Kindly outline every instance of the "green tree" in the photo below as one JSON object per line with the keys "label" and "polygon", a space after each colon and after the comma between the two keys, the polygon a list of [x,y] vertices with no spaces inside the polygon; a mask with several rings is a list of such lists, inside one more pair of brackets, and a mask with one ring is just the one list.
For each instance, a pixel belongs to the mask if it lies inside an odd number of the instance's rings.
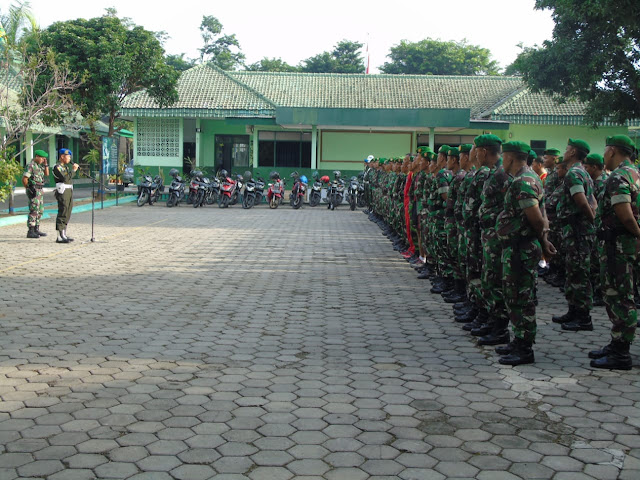
{"label": "green tree", "polygon": [[223,26],[217,18],[212,16],[203,16],[200,28],[202,38],[204,43],[203,47],[199,50],[201,53],[201,62],[208,61],[212,63],[223,70],[234,70],[243,65],[245,58],[241,51],[240,45],[235,35],[222,35]]}
{"label": "green tree", "polygon": [[297,72],[298,68],[287,63],[280,58],[271,58],[265,57],[259,61],[247,66],[246,69],[249,71],[276,72]]}
{"label": "green tree", "polygon": [[88,20],[82,19],[54,23],[40,34],[41,41],[44,46],[53,50],[59,63],[65,64],[70,71],[77,73],[83,81],[82,86],[72,93],[73,100],[83,117],[89,121],[92,128],[96,119],[108,114],[109,122],[109,137],[115,133],[115,122],[124,99],[135,92],[146,89],[152,98],[162,107],[172,105],[178,98],[176,86],[179,73],[165,62],[163,49],[155,34],[118,18],[114,14],[109,14]]}
{"label": "green tree", "polygon": [[500,72],[497,62],[491,59],[491,54],[489,50],[475,45],[469,45],[465,39],[460,42],[450,41],[442,41],[428,38],[418,42],[410,42],[403,40],[397,45],[392,47],[389,54],[390,62],[385,62],[381,69],[382,73],[393,74],[449,75],[496,75]]}
{"label": "green tree", "polygon": [[21,44],[24,37],[38,31],[38,26],[30,6],[30,2],[26,1],[18,1],[11,4],[6,12],[0,14],[0,24],[3,28],[5,32],[5,42],[15,48]]}
{"label": "green tree", "polygon": [[364,44],[347,40],[342,40],[336,44],[332,51],[327,51],[306,59],[302,61],[298,68],[301,72],[316,73],[365,73],[365,65],[361,50]]}
{"label": "green tree", "polygon": [[178,54],[173,54],[165,56],[165,62],[179,72],[185,71],[195,66],[197,62],[193,59],[185,58],[185,53]]}
{"label": "green tree", "polygon": [[538,10],[551,10],[555,25],[551,39],[536,47],[523,50],[514,63],[507,70],[521,73],[525,82],[532,91],[545,93],[553,96],[560,102],[570,99],[577,99],[586,103],[586,121],[595,125],[608,117],[621,125],[630,120],[640,118],[640,17],[637,0],[537,0],[534,7]]}

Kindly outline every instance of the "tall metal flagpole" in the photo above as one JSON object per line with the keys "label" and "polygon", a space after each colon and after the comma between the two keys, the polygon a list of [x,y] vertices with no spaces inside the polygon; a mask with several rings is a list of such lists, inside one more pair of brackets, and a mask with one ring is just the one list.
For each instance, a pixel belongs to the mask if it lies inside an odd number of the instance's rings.
{"label": "tall metal flagpole", "polygon": [[370,62],[369,43],[369,33],[367,33],[366,55],[367,57],[366,62],[366,72],[364,73],[369,74],[370,72]]}

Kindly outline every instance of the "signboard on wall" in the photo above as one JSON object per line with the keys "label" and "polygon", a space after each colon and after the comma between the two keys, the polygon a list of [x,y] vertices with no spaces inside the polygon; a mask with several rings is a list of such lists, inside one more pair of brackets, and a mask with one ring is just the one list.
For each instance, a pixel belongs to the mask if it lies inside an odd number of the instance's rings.
{"label": "signboard on wall", "polygon": [[108,175],[113,175],[117,174],[118,164],[118,143],[115,137],[102,136],[102,169],[101,173]]}

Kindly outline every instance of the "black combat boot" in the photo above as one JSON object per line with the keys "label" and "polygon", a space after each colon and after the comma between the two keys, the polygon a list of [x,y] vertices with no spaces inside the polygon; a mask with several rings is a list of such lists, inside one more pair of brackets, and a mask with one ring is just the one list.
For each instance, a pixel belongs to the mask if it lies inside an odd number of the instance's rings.
{"label": "black combat boot", "polygon": [[495,348],[495,352],[501,356],[509,355],[512,351],[513,347],[511,342],[510,342],[505,345],[500,345]]}
{"label": "black combat boot", "polygon": [[593,324],[588,310],[584,309],[577,309],[576,307],[573,320],[569,322],[562,323],[561,328],[566,331],[593,331]]}
{"label": "black combat boot", "polygon": [[622,370],[631,370],[632,366],[632,360],[629,351],[630,343],[622,340],[612,340],[611,344],[602,349],[604,350],[608,348],[606,355],[590,361],[590,366],[596,368]]}
{"label": "black combat boot", "polygon": [[524,364],[530,364],[535,362],[534,353],[532,347],[532,343],[516,337],[511,344],[511,350],[509,354],[500,357],[499,363],[503,365],[510,365],[514,366]]}
{"label": "black combat boot", "polygon": [[463,301],[466,297],[466,285],[464,280],[455,280],[453,292],[449,295],[443,297],[446,303],[457,303]]}
{"label": "black combat boot", "polygon": [[589,358],[594,359],[598,359],[604,357],[614,352],[612,351],[611,343],[599,349],[590,351],[588,355]]}
{"label": "black combat boot", "polygon": [[436,294],[440,294],[449,289],[450,285],[450,279],[441,277],[436,277],[440,279],[435,281],[438,282],[433,284],[435,285],[431,288],[430,292]]}
{"label": "black combat boot", "polygon": [[560,288],[564,288],[566,277],[565,278],[565,273],[561,270],[558,274],[550,284],[554,287]]}
{"label": "black combat boot", "polygon": [[36,226],[35,228],[35,232],[37,233],[39,237],[44,237],[48,235],[44,232],[40,231],[39,226]]}
{"label": "black combat boot", "polygon": [[461,315],[456,315],[455,318],[455,322],[460,323],[469,324],[475,320],[479,314],[479,309],[474,305],[469,312]]}
{"label": "black combat boot", "polygon": [[477,329],[486,324],[489,318],[488,311],[484,308],[479,308],[478,313],[474,320],[470,323],[463,325],[463,330],[467,331],[471,331]]}
{"label": "black combat boot", "polygon": [[593,302],[593,306],[599,307],[601,306],[605,306],[605,304],[601,293],[598,289],[598,291],[594,292]]}
{"label": "black combat boot", "polygon": [[562,324],[574,321],[575,317],[576,310],[574,306],[573,305],[569,305],[567,314],[561,315],[556,315],[552,316],[552,322],[554,323],[558,323]]}
{"label": "black combat boot", "polygon": [[40,235],[35,231],[35,227],[28,227],[27,239],[28,238],[40,238]]}
{"label": "black combat boot", "polygon": [[487,322],[483,324],[476,328],[473,328],[470,332],[472,336],[477,337],[482,337],[489,334],[493,330],[495,323],[495,318],[488,314]]}
{"label": "black combat boot", "polygon": [[510,335],[508,329],[509,319],[505,317],[498,317],[494,322],[492,330],[489,334],[483,336],[478,339],[478,345],[493,345],[508,344],[510,340]]}

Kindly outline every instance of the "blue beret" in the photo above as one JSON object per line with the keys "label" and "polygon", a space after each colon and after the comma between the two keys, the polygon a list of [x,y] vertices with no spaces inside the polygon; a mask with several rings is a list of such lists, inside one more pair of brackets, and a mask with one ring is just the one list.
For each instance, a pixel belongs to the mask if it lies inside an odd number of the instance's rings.
{"label": "blue beret", "polygon": [[64,155],[69,154],[67,155],[72,155],[72,151],[68,149],[64,148],[63,148],[58,151],[59,155]]}

